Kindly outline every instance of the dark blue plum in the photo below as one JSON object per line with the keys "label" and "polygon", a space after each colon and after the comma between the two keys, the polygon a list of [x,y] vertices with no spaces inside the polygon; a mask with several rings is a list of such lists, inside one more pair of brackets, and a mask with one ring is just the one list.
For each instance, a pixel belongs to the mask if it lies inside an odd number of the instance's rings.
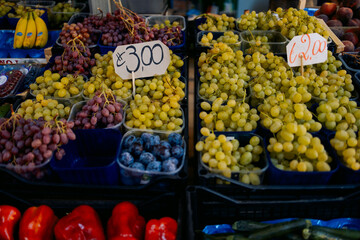
{"label": "dark blue plum", "polygon": [[125,152],[131,153],[131,150],[128,148],[124,148],[120,151],[124,153]]}
{"label": "dark blue plum", "polygon": [[156,144],[160,144],[160,136],[156,135],[153,135],[152,137],[154,142],[154,146]]}
{"label": "dark blue plum", "polygon": [[172,147],[171,151],[171,155],[176,158],[180,159],[184,154],[184,150],[180,145],[176,145]]}
{"label": "dark blue plum", "polygon": [[132,154],[136,157],[140,156],[144,149],[143,150],[143,146],[142,144],[138,142],[134,142],[131,146],[130,149]]}
{"label": "dark blue plum", "polygon": [[179,162],[179,160],[177,158],[171,157],[169,158],[163,162],[168,161],[172,162],[175,166],[178,166]]}
{"label": "dark blue plum", "polygon": [[177,167],[172,160],[165,160],[162,164],[162,170],[165,172],[173,172],[177,170]]}
{"label": "dark blue plum", "polygon": [[131,166],[130,164],[130,168],[132,168],[140,170],[145,170],[145,168],[143,164],[139,162],[134,162]]}
{"label": "dark blue plum", "polygon": [[153,171],[160,172],[162,167],[162,166],[161,162],[157,161],[156,161],[149,163],[149,164],[146,169],[148,171]]}
{"label": "dark blue plum", "polygon": [[156,160],[155,156],[151,153],[147,152],[143,152],[140,156],[139,158],[139,162],[143,164],[145,166],[146,166],[151,162],[156,161]]}
{"label": "dark blue plum", "polygon": [[141,137],[137,137],[139,138],[135,138],[137,139],[133,142],[136,143],[140,143],[142,146],[144,144],[143,139],[142,141]]}
{"label": "dark blue plum", "polygon": [[165,160],[169,158],[170,156],[171,158],[171,154],[170,149],[164,146],[159,145],[155,145],[157,146],[154,149],[155,153],[154,154],[155,156],[160,158],[161,160]]}
{"label": "dark blue plum", "polygon": [[178,145],[182,145],[182,136],[180,134],[176,133],[172,133],[168,135],[168,142],[173,146]]}
{"label": "dark blue plum", "polygon": [[160,140],[160,145],[165,147],[171,149],[171,146],[169,142],[164,140],[162,140],[161,142]]}
{"label": "dark blue plum", "polygon": [[134,159],[132,155],[128,152],[123,152],[120,156],[120,163],[127,167],[134,163]]}
{"label": "dark blue plum", "polygon": [[152,134],[148,133],[142,133],[141,138],[142,139],[144,143],[148,142],[152,136]]}
{"label": "dark blue plum", "polygon": [[132,135],[128,135],[130,136],[125,137],[123,145],[124,148],[128,148],[135,142],[136,138],[136,137]]}
{"label": "dark blue plum", "polygon": [[159,136],[155,135],[151,136],[149,139],[149,141],[145,142],[145,150],[151,152],[153,149],[154,145],[156,145],[160,143],[160,139]]}

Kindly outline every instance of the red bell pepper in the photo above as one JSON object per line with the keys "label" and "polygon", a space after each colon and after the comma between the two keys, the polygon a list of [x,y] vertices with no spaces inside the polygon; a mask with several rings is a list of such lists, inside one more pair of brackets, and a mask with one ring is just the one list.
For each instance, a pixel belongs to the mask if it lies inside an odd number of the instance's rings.
{"label": "red bell pepper", "polygon": [[42,205],[38,207],[31,207],[26,210],[20,222],[19,231],[19,240],[46,240],[53,239],[53,232],[55,223],[58,219],[51,208],[45,205]]}
{"label": "red bell pepper", "polygon": [[21,212],[16,208],[12,206],[6,205],[1,205],[0,208],[0,239],[3,240],[14,240],[14,236],[13,235],[15,226],[20,219],[21,215]]}
{"label": "red bell pepper", "polygon": [[74,209],[71,213],[64,217],[59,220],[55,227],[55,234],[56,240],[105,240],[104,231],[99,217],[95,210],[91,207],[87,205],[80,205]]}
{"label": "red bell pepper", "polygon": [[141,216],[139,214],[137,207],[133,204],[129,202],[123,202],[116,205],[112,211],[112,215],[109,220],[107,226],[107,234],[108,240],[138,240],[143,239],[145,227],[145,219]]}
{"label": "red bell pepper", "polygon": [[150,220],[147,224],[146,227],[145,236],[145,240],[174,240],[176,239],[177,229],[177,221],[169,217],[164,217],[159,220],[155,219]]}

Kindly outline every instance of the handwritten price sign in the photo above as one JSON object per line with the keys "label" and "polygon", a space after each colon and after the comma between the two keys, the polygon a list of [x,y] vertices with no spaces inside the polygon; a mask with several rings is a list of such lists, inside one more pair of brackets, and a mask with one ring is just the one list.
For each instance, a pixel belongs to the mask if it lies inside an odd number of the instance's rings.
{"label": "handwritten price sign", "polygon": [[286,47],[288,63],[290,67],[301,66],[301,57],[303,62],[303,65],[307,65],[321,63],[326,61],[328,56],[327,49],[327,43],[326,39],[321,36],[317,33],[313,33],[311,34],[307,34],[294,37],[289,43]]}
{"label": "handwritten price sign", "polygon": [[113,59],[115,71],[122,79],[132,79],[132,74],[133,72],[136,78],[150,77],[156,75],[160,75],[164,74],[170,63],[170,55],[169,48],[160,41],[152,41],[150,42],[119,46],[115,50],[113,54]]}

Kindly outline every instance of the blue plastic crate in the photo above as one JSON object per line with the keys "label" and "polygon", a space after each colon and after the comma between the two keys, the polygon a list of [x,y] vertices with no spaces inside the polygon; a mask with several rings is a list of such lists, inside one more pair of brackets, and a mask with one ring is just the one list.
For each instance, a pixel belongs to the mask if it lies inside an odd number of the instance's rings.
{"label": "blue plastic crate", "polygon": [[111,129],[95,129],[93,130],[75,130],[76,140],[70,142],[62,147],[66,153],[64,157],[60,160],[58,160],[53,157],[50,164],[53,169],[65,183],[82,184],[113,185],[117,185],[119,182],[119,167],[116,160],[121,148],[119,148],[122,137],[121,133],[119,131]]}
{"label": "blue plastic crate", "polygon": [[[338,172],[339,166],[337,159],[328,139],[326,137],[319,134],[311,134],[315,137],[319,137],[327,152],[330,157],[332,157],[332,161],[330,164],[332,170],[327,172],[320,172],[316,171],[310,172],[302,172],[281,170],[275,167],[271,160],[269,152],[266,149],[266,153],[269,160],[269,165],[267,183],[271,185],[323,185],[328,184],[332,177],[334,173]],[[268,144],[268,138],[265,144]]]}
{"label": "blue plastic crate", "polygon": [[360,63],[358,69],[356,68],[350,67],[348,63],[351,60],[355,58],[346,54],[352,54],[357,55],[360,53],[356,52],[349,52],[347,53],[340,53],[338,56],[338,57],[342,63],[343,64],[343,68],[349,73],[353,75],[359,72],[360,72]]}
{"label": "blue plastic crate", "polygon": [[7,57],[14,58],[43,58],[45,57],[44,53],[44,49],[50,47],[54,44],[60,33],[60,31],[50,31],[48,32],[49,36],[48,41],[44,48],[38,49],[40,48],[24,49],[14,49],[13,46],[15,30],[0,30],[0,42],[2,42],[2,45],[0,47],[0,57],[7,58]]}
{"label": "blue plastic crate", "polygon": [[[353,170],[343,164],[341,157],[336,154],[335,153],[335,157],[339,163],[339,169],[337,175],[336,174],[338,183],[347,184],[356,184],[360,183],[360,170],[356,171]],[[335,132],[334,132],[330,134],[328,136],[329,141],[335,137]],[[336,149],[332,150],[336,153]]]}

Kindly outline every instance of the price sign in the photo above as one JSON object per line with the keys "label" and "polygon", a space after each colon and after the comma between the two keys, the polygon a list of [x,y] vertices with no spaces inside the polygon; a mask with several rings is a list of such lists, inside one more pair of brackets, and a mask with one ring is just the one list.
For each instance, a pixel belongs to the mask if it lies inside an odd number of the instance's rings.
{"label": "price sign", "polygon": [[132,74],[133,72],[136,78],[149,77],[156,75],[160,75],[164,74],[170,63],[170,55],[169,48],[160,41],[152,41],[150,42],[119,46],[115,50],[113,54],[113,59],[115,72],[123,79],[132,79]]}
{"label": "price sign", "polygon": [[294,37],[289,43],[286,47],[288,63],[290,67],[301,66],[301,60],[303,65],[307,65],[321,63],[326,61],[328,56],[327,49],[327,43],[326,39],[321,36],[317,33],[313,33],[311,34],[307,34]]}

